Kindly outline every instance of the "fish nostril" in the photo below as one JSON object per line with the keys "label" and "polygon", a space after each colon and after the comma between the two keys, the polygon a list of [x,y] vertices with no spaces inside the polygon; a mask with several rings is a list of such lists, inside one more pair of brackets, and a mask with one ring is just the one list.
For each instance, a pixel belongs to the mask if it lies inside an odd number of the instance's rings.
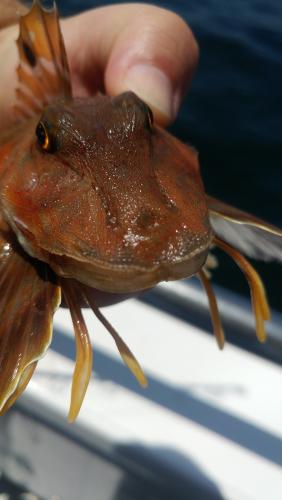
{"label": "fish nostril", "polygon": [[136,223],[139,228],[144,230],[149,229],[153,227],[155,227],[157,221],[157,217],[153,210],[147,208],[143,208],[138,216],[136,220]]}

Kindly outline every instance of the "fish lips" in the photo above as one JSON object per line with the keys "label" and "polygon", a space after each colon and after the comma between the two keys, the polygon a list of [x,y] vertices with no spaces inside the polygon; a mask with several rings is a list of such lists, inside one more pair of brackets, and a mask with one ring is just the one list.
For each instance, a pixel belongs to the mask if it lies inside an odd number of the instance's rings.
{"label": "fish lips", "polygon": [[49,264],[56,274],[65,278],[72,278],[92,288],[105,292],[117,294],[118,293],[135,293],[152,287],[162,281],[176,280],[190,277],[195,274],[201,269],[205,262],[207,257],[210,245],[210,240],[205,246],[200,248],[181,258],[177,258],[171,261],[164,261],[145,266],[130,264],[123,265],[119,264],[111,264],[94,259],[79,259],[64,255],[49,255]]}

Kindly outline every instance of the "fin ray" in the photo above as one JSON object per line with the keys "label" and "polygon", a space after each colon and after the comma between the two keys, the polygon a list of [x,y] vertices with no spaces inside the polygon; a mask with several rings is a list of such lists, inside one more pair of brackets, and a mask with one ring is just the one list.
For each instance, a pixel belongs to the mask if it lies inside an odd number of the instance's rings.
{"label": "fin ray", "polygon": [[253,311],[256,323],[256,331],[257,337],[260,342],[265,342],[266,338],[266,334],[264,325],[264,321],[270,320],[271,316],[264,287],[260,277],[251,264],[235,249],[227,243],[217,237],[214,238],[215,244],[231,257],[236,263],[243,273],[248,282],[251,294],[252,304]]}
{"label": "fin ray", "polygon": [[224,347],[225,339],[223,328],[221,323],[220,316],[218,309],[216,298],[211,285],[208,277],[205,270],[201,269],[198,273],[199,278],[205,290],[208,299],[210,311],[211,318],[213,326],[214,334],[219,348],[221,351]]}
{"label": "fin ray", "polygon": [[64,295],[71,314],[76,340],[76,361],[71,392],[71,400],[68,418],[69,422],[73,422],[77,417],[84,399],[85,395],[90,379],[92,371],[92,365],[93,359],[92,348],[87,328],[80,308],[78,295],[76,293],[75,285],[70,283],[72,281],[62,279],[61,282]]}
{"label": "fin ray", "polygon": [[126,344],[106,318],[104,316],[96,305],[94,300],[92,299],[91,295],[88,291],[86,286],[83,286],[83,294],[87,302],[96,316],[110,334],[114,340],[120,354],[124,362],[128,368],[137,380],[142,387],[146,387],[148,384],[146,377],[139,363],[131,351]]}
{"label": "fin ray", "polygon": [[[68,98],[72,96],[68,64],[64,44],[59,25],[57,9],[55,5],[49,10],[45,10],[42,6],[39,0],[35,0],[29,12],[20,18],[20,33],[17,42],[20,61],[17,71],[19,83],[15,108],[16,112],[22,117],[29,115],[28,110],[34,114],[38,114],[38,103],[40,103],[40,112],[48,103],[57,98]],[[25,99],[29,89],[29,99]]]}
{"label": "fin ray", "polygon": [[250,257],[267,261],[276,260],[282,262],[282,230],[252,215],[231,206],[207,195],[207,199],[211,223],[216,235]]}

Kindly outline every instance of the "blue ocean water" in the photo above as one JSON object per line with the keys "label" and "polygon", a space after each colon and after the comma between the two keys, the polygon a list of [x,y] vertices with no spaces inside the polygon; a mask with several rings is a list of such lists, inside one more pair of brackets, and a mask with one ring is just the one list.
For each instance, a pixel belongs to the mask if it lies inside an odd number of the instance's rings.
{"label": "blue ocean water", "polygon": [[[282,227],[282,0],[169,0],[152,3],[175,11],[187,21],[193,30],[199,43],[201,54],[198,71],[175,124],[172,129],[175,135],[195,146],[199,151],[203,178],[207,191],[211,194],[260,216]],[[272,305],[278,309],[282,308],[280,285],[282,281],[282,268],[276,264],[254,264],[264,277]],[[221,259],[221,265],[215,276],[217,282],[244,292],[246,288],[238,277],[238,271],[225,259]],[[84,0],[63,0],[58,2],[61,13],[67,15],[93,7],[119,2]]]}

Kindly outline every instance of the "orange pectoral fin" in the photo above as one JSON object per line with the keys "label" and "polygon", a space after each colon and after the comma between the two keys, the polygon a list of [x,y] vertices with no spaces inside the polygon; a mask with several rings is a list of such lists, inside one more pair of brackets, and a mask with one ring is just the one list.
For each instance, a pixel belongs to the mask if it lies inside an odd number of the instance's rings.
{"label": "orange pectoral fin", "polygon": [[207,200],[209,211],[210,221],[216,235],[250,257],[267,261],[275,260],[282,262],[282,230],[263,221],[258,218],[209,196],[207,196]]}
{"label": "orange pectoral fin", "polygon": [[62,97],[66,98],[71,96],[71,87],[68,64],[63,40],[60,29],[57,10],[55,4],[51,10],[44,10],[39,0],[35,0],[29,12],[20,18],[20,33],[17,42],[20,59],[20,63],[17,70],[19,83],[17,91],[17,98],[16,111],[18,115],[24,118],[32,116],[40,111],[55,98]]}
{"label": "orange pectoral fin", "polygon": [[49,279],[49,270],[45,264],[38,263],[24,254],[10,235],[6,233],[0,220],[0,315],[1,319],[0,328],[0,414],[4,413],[22,393],[29,381],[39,358],[43,356],[51,341],[52,335],[52,321],[53,315],[60,302],[60,288]]}

